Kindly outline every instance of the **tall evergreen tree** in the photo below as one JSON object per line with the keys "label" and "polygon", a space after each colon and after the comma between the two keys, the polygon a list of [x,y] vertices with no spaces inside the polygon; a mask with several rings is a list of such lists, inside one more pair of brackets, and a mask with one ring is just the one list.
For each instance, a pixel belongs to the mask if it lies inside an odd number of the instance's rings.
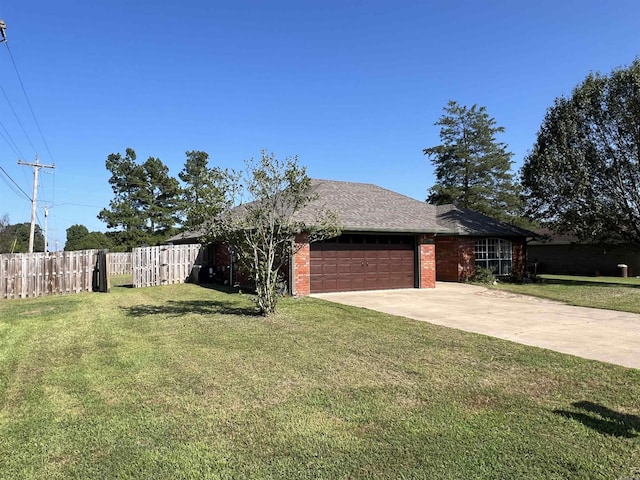
{"label": "tall evergreen tree", "polygon": [[519,218],[521,203],[518,186],[511,171],[512,161],[512,153],[507,150],[507,145],[497,140],[495,135],[504,132],[504,128],[496,125],[495,119],[489,116],[485,108],[474,105],[470,108],[460,105],[454,101],[449,101],[442,116],[435,124],[440,126],[440,145],[424,149],[424,154],[430,158],[435,170],[437,181],[429,190],[427,201],[436,204],[453,203],[462,207],[474,210],[500,220],[520,224]]}
{"label": "tall evergreen tree", "polygon": [[209,153],[194,150],[186,152],[186,161],[183,169],[179,174],[179,178],[184,184],[182,191],[182,202],[183,226],[188,230],[198,230],[203,228],[207,222],[211,220],[211,215],[215,213],[211,211],[211,205],[220,205],[224,197],[223,180],[227,173],[217,167],[208,167]]}
{"label": "tall evergreen tree", "polygon": [[142,167],[142,176],[143,184],[138,193],[138,199],[139,207],[145,219],[145,227],[150,236],[162,236],[172,231],[178,221],[178,215],[181,190],[178,181],[169,175],[168,167],[158,158],[149,157]]}
{"label": "tall evergreen tree", "polygon": [[142,185],[140,167],[136,162],[136,152],[128,147],[124,157],[119,153],[110,154],[106,161],[106,168],[111,174],[109,181],[115,196],[109,203],[109,208],[103,208],[97,217],[107,224],[107,228],[117,230],[117,243],[129,247],[139,246],[148,241],[144,229],[144,218],[139,214],[138,209],[137,193]]}
{"label": "tall evergreen tree", "polygon": [[106,167],[112,174],[109,180],[114,194],[114,199],[110,201],[109,206],[99,213],[98,218],[106,223],[108,228],[117,230],[116,240],[116,244],[130,248],[147,244],[156,244],[162,242],[172,231],[177,221],[180,189],[177,180],[169,176],[168,169],[160,159],[151,157],[141,165],[136,162],[136,152],[128,147],[124,158],[120,153],[110,154],[106,161]]}

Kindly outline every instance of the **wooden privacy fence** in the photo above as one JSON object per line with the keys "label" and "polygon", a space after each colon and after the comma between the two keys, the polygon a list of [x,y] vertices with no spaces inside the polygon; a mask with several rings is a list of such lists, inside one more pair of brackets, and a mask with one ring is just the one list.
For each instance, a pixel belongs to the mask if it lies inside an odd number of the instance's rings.
{"label": "wooden privacy fence", "polygon": [[44,253],[38,253],[4,254],[0,255],[0,299],[23,298],[93,291],[97,281],[95,276],[97,269],[99,250],[84,250],[82,251],[68,251]]}
{"label": "wooden privacy fence", "polygon": [[179,283],[183,283],[189,279],[200,254],[201,245],[173,245],[150,247],[134,248],[132,254],[132,282],[134,287],[145,287]]}
{"label": "wooden privacy fence", "polygon": [[111,275],[123,275],[132,273],[132,252],[110,252],[108,255],[109,267],[109,271]]}

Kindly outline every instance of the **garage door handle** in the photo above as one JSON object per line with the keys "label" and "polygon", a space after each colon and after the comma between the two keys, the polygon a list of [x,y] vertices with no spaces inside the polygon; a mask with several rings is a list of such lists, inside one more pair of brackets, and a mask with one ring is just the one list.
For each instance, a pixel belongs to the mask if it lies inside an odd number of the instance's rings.
{"label": "garage door handle", "polygon": [[[365,262],[363,262],[362,261],[361,266],[365,266]],[[366,266],[368,266],[369,265],[367,261]]]}

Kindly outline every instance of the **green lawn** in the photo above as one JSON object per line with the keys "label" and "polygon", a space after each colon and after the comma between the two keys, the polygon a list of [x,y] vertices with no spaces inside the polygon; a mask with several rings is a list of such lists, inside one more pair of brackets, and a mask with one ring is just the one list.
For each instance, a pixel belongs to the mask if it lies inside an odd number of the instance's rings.
{"label": "green lawn", "polygon": [[596,277],[556,275],[538,275],[538,282],[521,284],[503,283],[491,287],[518,293],[561,301],[573,305],[598,308],[636,313],[640,313],[640,278]]}
{"label": "green lawn", "polygon": [[627,369],[405,319],[311,299],[284,299],[277,315],[267,319],[254,315],[250,298],[190,284],[131,290],[115,283],[110,294],[89,294],[0,302],[0,479],[79,479],[320,478],[601,479],[640,478],[640,370]]}

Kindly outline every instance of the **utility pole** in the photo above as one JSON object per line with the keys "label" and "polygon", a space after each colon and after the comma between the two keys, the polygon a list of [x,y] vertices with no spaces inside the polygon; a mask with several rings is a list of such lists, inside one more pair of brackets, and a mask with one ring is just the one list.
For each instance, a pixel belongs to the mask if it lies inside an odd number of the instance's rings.
{"label": "utility pole", "polygon": [[[31,221],[29,243],[29,253],[33,253],[34,239],[35,230],[36,210],[36,202],[38,182],[38,173],[41,168],[47,168],[54,169],[56,165],[47,165],[39,164],[39,160],[36,155],[35,163],[28,163],[18,160],[18,164],[21,165],[30,166],[34,168],[34,176],[32,202],[31,217]],[[46,251],[46,245],[45,248]]]}

